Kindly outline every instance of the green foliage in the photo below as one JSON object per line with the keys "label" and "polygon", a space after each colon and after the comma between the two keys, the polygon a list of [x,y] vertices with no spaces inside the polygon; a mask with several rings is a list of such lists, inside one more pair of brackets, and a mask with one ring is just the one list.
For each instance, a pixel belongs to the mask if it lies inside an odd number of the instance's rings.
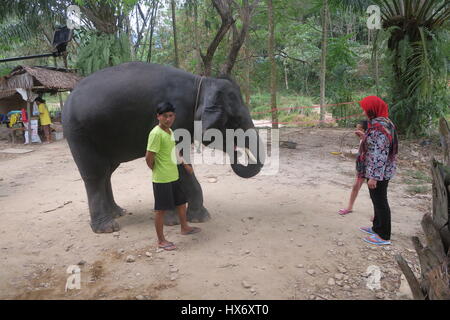
{"label": "green foliage", "polygon": [[126,34],[122,34],[118,37],[115,35],[103,34],[89,33],[84,35],[83,40],[83,44],[79,50],[77,66],[81,71],[83,75],[88,75],[94,72],[107,67],[120,64],[131,60],[129,39]]}
{"label": "green foliage", "polygon": [[388,99],[391,109],[391,117],[397,125],[399,132],[408,136],[417,136],[428,134],[434,119],[444,115],[450,102],[450,98],[447,87],[447,62],[449,55],[448,30],[444,25],[445,20],[450,16],[450,8],[446,2],[441,0],[430,0],[425,2],[410,0],[376,0],[382,8],[384,32],[380,32],[381,39],[379,47],[386,51],[385,63],[388,67],[385,72],[389,84],[388,93]]}
{"label": "green foliage", "polygon": [[423,194],[427,193],[431,191],[431,189],[429,186],[417,185],[415,186],[410,186],[406,188],[406,191],[412,195],[419,194]]}

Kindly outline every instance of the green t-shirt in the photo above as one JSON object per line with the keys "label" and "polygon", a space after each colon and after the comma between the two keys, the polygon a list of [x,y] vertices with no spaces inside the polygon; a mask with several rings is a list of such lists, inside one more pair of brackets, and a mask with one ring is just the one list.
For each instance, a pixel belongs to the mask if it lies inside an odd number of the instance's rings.
{"label": "green t-shirt", "polygon": [[173,132],[170,128],[170,134],[162,129],[161,129],[159,125],[153,128],[149,135],[148,141],[147,150],[155,153],[155,160],[152,177],[152,181],[156,183],[167,183],[175,181],[179,179],[179,175],[177,165],[177,161],[175,151],[175,141]]}

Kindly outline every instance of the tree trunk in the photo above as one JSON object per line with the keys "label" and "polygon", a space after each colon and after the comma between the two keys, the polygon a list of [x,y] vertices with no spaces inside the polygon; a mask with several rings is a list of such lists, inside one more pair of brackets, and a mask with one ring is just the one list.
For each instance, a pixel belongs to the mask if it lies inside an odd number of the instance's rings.
{"label": "tree trunk", "polygon": [[156,22],[156,17],[158,9],[159,1],[160,0],[152,0],[152,8],[150,24],[150,33],[149,46],[147,58],[147,62],[151,62],[152,53],[152,49],[153,37],[154,29]]}
{"label": "tree trunk", "polygon": [[328,26],[327,22],[328,12],[328,4],[327,0],[323,0],[322,17],[322,29],[321,60],[320,83],[320,120],[322,125],[325,117],[325,95],[326,87],[325,89],[326,83],[326,60],[327,50]]}
{"label": "tree trunk", "polygon": [[245,99],[245,103],[248,108],[250,104],[250,94],[251,96],[250,87],[251,87],[250,82],[251,61],[251,51],[249,42],[249,38],[248,35],[244,44],[244,53],[245,57],[244,66],[244,85],[245,91],[244,89]]}
{"label": "tree trunk", "polygon": [[441,118],[439,122],[439,128],[441,144],[443,147],[444,160],[444,164],[446,164],[446,166],[450,167],[450,129],[448,124],[445,118]]}
{"label": "tree trunk", "polygon": [[267,0],[268,6],[269,30],[269,37],[268,50],[270,63],[271,67],[270,86],[271,98],[272,120],[272,129],[278,129],[278,125],[277,102],[276,100],[277,96],[277,84],[276,63],[274,53],[275,46],[275,42],[274,35],[275,25],[272,0]]}
{"label": "tree trunk", "polygon": [[179,59],[178,50],[177,37],[176,18],[176,7],[175,0],[171,0],[172,21],[173,33],[174,41],[174,45],[175,63],[175,67],[178,68],[179,68]]}
{"label": "tree trunk", "polygon": [[[423,246],[418,237],[411,237],[420,262],[421,272],[420,284],[411,271],[401,256],[396,257],[398,263],[406,277],[413,293],[414,299],[443,300],[450,300],[449,274],[450,248],[450,228],[449,224],[450,216],[450,210],[449,206],[450,198],[450,167],[440,163],[433,158],[431,165],[431,169],[433,180],[433,203],[432,214],[425,214],[422,219],[421,225],[425,235],[427,246]],[[441,126],[448,130],[448,125],[445,119],[441,119]],[[444,130],[440,134],[449,132]]]}
{"label": "tree trunk", "polygon": [[216,10],[219,14],[221,18],[221,25],[214,38],[210,44],[205,55],[201,54],[203,65],[203,75],[210,76],[212,72],[212,62],[215,53],[219,45],[226,34],[235,21],[232,14],[232,7],[233,0],[212,0],[213,5]]}
{"label": "tree trunk", "polygon": [[201,63],[202,59],[200,51],[200,35],[198,25],[198,6],[197,1],[194,1],[194,37],[195,53],[197,61],[196,68],[196,74],[200,74],[201,72]]}
{"label": "tree trunk", "polygon": [[289,90],[289,88],[288,75],[287,64],[286,60],[285,58],[283,62],[284,68],[285,82],[286,90]]}
{"label": "tree trunk", "polygon": [[228,54],[227,59],[225,63],[221,69],[221,73],[229,75],[231,72],[235,64],[240,50],[246,39],[250,25],[252,16],[254,11],[260,0],[254,0],[250,5],[247,0],[242,0],[243,4],[240,10],[239,16],[242,24],[242,27],[240,31],[237,29],[236,24],[233,24],[232,27],[233,32],[231,48]]}

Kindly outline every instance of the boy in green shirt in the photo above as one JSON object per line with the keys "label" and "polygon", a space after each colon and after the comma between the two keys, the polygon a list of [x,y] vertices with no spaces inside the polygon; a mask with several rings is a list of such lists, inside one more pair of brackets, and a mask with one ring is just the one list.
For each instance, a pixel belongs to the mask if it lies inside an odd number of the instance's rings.
{"label": "boy in green shirt", "polygon": [[[177,158],[175,148],[175,141],[173,131],[170,129],[175,120],[175,110],[171,103],[166,102],[157,106],[157,117],[159,124],[153,128],[149,135],[146,156],[146,160],[147,164],[152,171],[152,178],[155,203],[155,226],[158,239],[158,247],[167,250],[173,250],[177,248],[173,243],[166,240],[163,233],[164,215],[166,211],[176,208],[180,219],[181,231],[183,235],[193,234],[201,231],[201,229],[196,227],[191,227],[187,224],[186,211],[186,198],[181,187],[177,165]],[[182,161],[182,164],[188,173],[192,174],[193,170],[191,166]]]}

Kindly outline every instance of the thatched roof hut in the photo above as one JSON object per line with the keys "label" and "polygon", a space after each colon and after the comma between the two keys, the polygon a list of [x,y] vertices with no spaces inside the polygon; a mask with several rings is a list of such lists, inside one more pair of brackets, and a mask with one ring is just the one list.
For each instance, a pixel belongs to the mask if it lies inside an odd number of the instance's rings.
{"label": "thatched roof hut", "polygon": [[2,108],[14,108],[26,106],[26,103],[16,89],[20,88],[31,91],[36,94],[49,93],[55,94],[57,92],[73,90],[79,80],[81,80],[81,77],[74,73],[66,69],[50,67],[42,67],[18,66],[10,72],[10,74],[0,78],[0,113],[2,112]]}

